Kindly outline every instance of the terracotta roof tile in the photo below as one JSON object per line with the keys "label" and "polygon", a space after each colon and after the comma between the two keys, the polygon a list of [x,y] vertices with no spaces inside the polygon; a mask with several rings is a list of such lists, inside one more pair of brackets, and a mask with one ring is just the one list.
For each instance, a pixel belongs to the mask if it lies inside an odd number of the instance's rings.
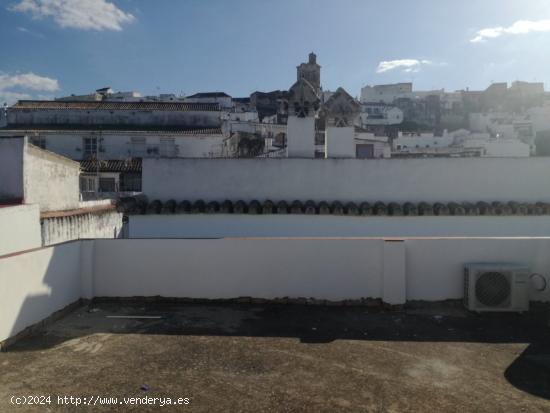
{"label": "terracotta roof tile", "polygon": [[85,160],[80,162],[80,167],[83,172],[95,172],[99,170],[99,172],[142,172],[142,161],[139,157],[126,160]]}
{"label": "terracotta roof tile", "polygon": [[20,100],[9,109],[12,110],[23,110],[27,109],[38,110],[151,110],[174,111],[220,111],[219,105],[214,103],[197,103],[175,102],[123,102],[101,101],[52,101],[30,100]]}

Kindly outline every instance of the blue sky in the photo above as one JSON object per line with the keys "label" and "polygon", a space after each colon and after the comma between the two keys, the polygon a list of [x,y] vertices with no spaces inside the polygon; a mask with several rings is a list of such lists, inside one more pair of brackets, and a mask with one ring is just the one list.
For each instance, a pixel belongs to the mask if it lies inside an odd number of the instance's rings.
{"label": "blue sky", "polygon": [[255,90],[287,89],[295,79],[295,66],[306,59],[309,51],[315,51],[322,66],[322,86],[332,91],[341,85],[353,95],[358,95],[361,87],[368,84],[414,81],[415,89],[484,89],[491,81],[538,80],[550,86],[550,0],[388,0],[382,1],[360,0],[9,0],[0,0],[0,101],[29,97],[48,97],[87,93],[100,87],[111,86],[116,90],[137,90],[144,94],[181,93],[222,90],[234,96],[246,96]]}

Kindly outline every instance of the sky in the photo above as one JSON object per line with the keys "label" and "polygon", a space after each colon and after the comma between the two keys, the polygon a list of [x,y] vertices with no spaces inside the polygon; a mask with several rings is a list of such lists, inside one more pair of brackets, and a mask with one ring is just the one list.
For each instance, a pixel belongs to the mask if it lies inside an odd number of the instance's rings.
{"label": "sky", "polygon": [[296,79],[296,66],[307,59],[308,52],[315,51],[321,66],[321,80],[324,90],[334,90],[341,86],[354,96],[359,96],[361,86],[413,81],[415,90],[445,89],[449,91],[464,89],[483,90],[492,82],[533,81],[544,82],[547,91],[550,85],[550,0],[337,0],[0,0],[0,103],[33,98],[45,99],[73,94],[85,94],[107,85],[118,91],[134,90],[146,95],[162,93],[188,94],[210,91],[223,91],[235,97],[246,96],[257,90],[288,89]]}

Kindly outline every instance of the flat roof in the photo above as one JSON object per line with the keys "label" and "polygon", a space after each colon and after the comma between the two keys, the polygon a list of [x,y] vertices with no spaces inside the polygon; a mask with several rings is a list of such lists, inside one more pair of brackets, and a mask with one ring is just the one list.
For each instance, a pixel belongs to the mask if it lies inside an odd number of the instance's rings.
{"label": "flat roof", "polygon": [[[261,303],[243,299],[230,303],[147,300],[97,300],[76,310],[32,335],[18,341],[0,355],[0,411],[18,411],[10,403],[10,396],[53,395],[51,409],[79,410],[83,407],[58,406],[58,396],[117,398],[117,407],[124,397],[151,397],[189,398],[189,406],[165,406],[164,411],[287,411],[324,412],[389,411],[479,412],[484,411],[547,411],[550,401],[550,338],[547,325],[547,307],[522,314],[473,314],[464,310],[459,302],[408,305],[399,310],[375,306],[326,306],[303,299],[308,304]],[[159,406],[130,406],[128,411],[163,411]],[[44,298],[30,296],[24,306]]]}

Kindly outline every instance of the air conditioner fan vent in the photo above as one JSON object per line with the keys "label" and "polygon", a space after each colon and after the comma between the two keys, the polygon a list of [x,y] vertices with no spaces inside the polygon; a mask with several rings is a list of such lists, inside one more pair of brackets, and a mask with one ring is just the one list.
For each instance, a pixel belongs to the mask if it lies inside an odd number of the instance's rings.
{"label": "air conditioner fan vent", "polygon": [[485,272],[480,274],[476,282],[475,289],[476,299],[483,305],[489,307],[499,307],[509,305],[511,294],[511,287],[509,278],[504,273],[491,271],[492,272]]}

